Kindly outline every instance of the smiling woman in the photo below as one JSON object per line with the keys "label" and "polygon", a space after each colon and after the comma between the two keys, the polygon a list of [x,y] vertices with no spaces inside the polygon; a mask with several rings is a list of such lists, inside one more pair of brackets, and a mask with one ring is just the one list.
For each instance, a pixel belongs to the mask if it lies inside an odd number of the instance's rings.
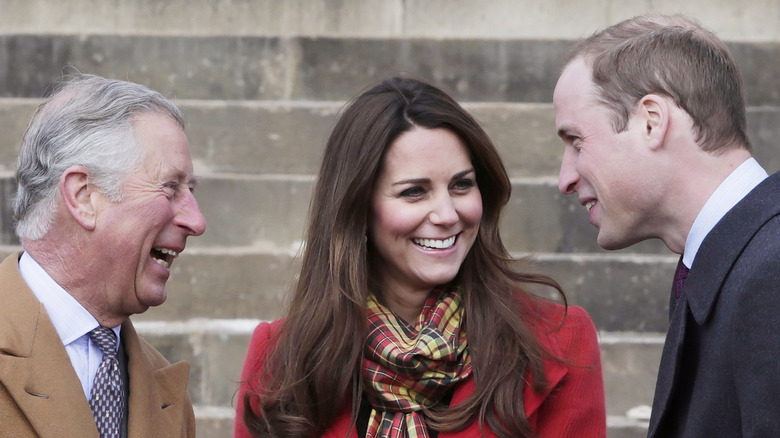
{"label": "smiling woman", "polygon": [[417,80],[395,77],[379,84],[354,99],[339,119],[327,143],[314,192],[300,276],[286,319],[258,325],[247,355],[237,410],[235,436],[416,437],[507,437],[554,436],[604,437],[606,422],[599,352],[593,323],[583,310],[542,299],[527,293],[528,284],[544,285],[564,294],[554,279],[525,271],[522,262],[511,258],[501,241],[498,225],[501,212],[510,197],[511,184],[495,147],[475,119],[442,90]]}
{"label": "smiling woman", "polygon": [[482,214],[482,203],[468,151],[455,134],[445,129],[416,128],[402,134],[389,148],[372,194],[372,220],[369,227],[369,238],[378,258],[372,265],[372,273],[378,286],[375,291],[392,311],[413,324],[433,287],[450,282],[457,274],[475,240]]}

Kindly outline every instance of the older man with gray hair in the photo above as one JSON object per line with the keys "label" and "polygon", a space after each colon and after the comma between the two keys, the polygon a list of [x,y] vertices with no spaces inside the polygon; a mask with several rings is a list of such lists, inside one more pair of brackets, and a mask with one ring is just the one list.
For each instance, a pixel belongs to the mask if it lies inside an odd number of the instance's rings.
{"label": "older man with gray hair", "polygon": [[184,361],[172,365],[136,333],[128,317],[164,303],[171,265],[185,247],[187,237],[203,234],[206,224],[193,194],[195,179],[182,117],[176,106],[156,92],[137,84],[87,75],[79,75],[63,84],[36,111],[24,136],[17,168],[18,193],[13,206],[23,252],[7,257],[0,265],[0,410],[3,437],[195,437],[195,423],[191,401],[186,391],[189,367]]}

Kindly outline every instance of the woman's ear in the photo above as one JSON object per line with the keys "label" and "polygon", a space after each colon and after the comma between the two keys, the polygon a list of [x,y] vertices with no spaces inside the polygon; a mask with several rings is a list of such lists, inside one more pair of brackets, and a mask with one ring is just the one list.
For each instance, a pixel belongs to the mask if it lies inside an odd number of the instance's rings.
{"label": "woman's ear", "polygon": [[663,146],[666,135],[670,125],[670,111],[669,104],[666,98],[655,94],[650,94],[645,96],[639,101],[637,114],[643,122],[645,127],[645,138],[648,142],[648,146],[655,151]]}
{"label": "woman's ear", "polygon": [[60,178],[59,187],[60,194],[63,204],[68,212],[75,222],[88,231],[94,230],[96,223],[95,195],[99,193],[96,187],[90,182],[88,170],[84,167],[79,165],[74,165],[65,170]]}

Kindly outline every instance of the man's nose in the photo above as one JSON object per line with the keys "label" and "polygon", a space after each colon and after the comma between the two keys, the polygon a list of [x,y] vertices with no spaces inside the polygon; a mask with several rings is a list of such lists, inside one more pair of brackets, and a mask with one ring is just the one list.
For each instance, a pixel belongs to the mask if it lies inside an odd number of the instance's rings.
{"label": "man's nose", "polygon": [[576,186],[579,180],[579,174],[576,168],[576,152],[571,149],[570,147],[565,148],[561,163],[559,174],[559,183],[558,187],[560,192],[564,194],[573,194],[576,190]]}
{"label": "man's nose", "polygon": [[192,192],[187,192],[184,199],[182,199],[175,219],[177,225],[188,230],[188,234],[194,236],[202,235],[205,231],[206,225],[205,219]]}

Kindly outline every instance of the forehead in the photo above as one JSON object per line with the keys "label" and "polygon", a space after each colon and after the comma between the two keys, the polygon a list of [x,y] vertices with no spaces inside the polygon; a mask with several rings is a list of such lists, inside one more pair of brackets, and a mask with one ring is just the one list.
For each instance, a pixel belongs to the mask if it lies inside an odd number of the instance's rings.
{"label": "forehead", "polygon": [[573,60],[565,67],[560,76],[556,85],[553,96],[553,101],[556,111],[562,106],[567,106],[578,103],[582,104],[595,97],[595,86],[592,79],[592,70],[582,57],[578,57]]}
{"label": "forehead", "polygon": [[174,175],[182,175],[187,176],[192,174],[193,169],[188,140],[182,128],[173,118],[161,113],[154,112],[137,115],[133,121],[133,125],[136,138],[145,151],[144,168],[148,171],[164,174],[159,176],[167,177]]}
{"label": "forehead", "polygon": [[456,166],[471,166],[471,161],[469,151],[457,135],[449,130],[440,128],[434,129],[422,128],[418,127],[404,133],[395,140],[390,146],[385,157],[384,170],[396,173],[400,172],[404,173],[426,171],[439,167]]}
{"label": "forehead", "polygon": [[597,98],[595,85],[592,79],[592,69],[581,56],[573,60],[565,67],[558,80],[553,95],[553,104],[555,112],[557,130],[565,130],[578,125],[583,118],[594,113],[603,111],[603,105]]}

